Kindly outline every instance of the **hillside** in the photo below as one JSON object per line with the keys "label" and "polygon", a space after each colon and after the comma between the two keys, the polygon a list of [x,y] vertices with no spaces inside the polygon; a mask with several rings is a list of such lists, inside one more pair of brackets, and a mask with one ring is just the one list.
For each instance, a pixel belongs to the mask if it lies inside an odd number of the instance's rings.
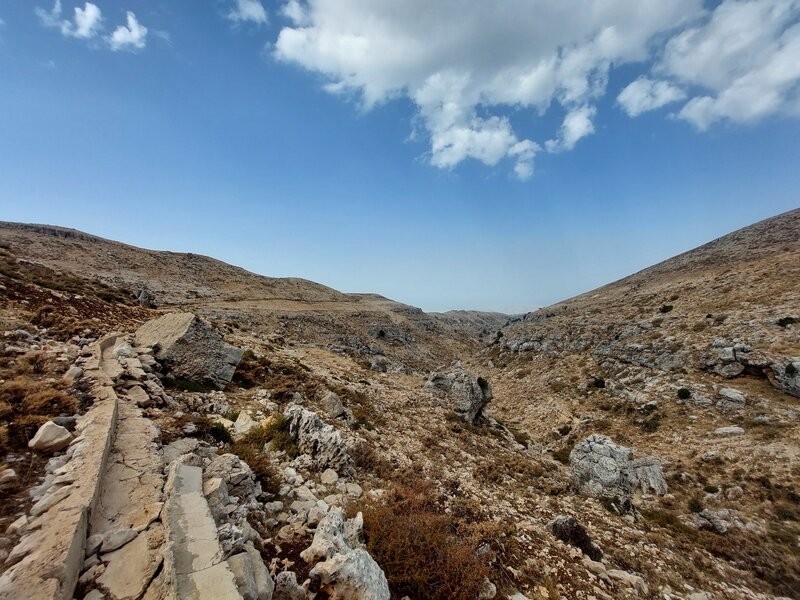
{"label": "hillside", "polygon": [[[199,591],[218,596],[303,600],[330,598],[600,600],[645,598],[679,600],[800,598],[800,209],[748,227],[602,288],[520,317],[467,311],[430,314],[374,294],[344,294],[304,280],[265,278],[208,258],[143,250],[57,227],[0,225],[0,452],[13,477],[0,467],[1,599],[13,598],[34,572],[46,581],[70,582],[60,562],[43,552],[42,537],[67,535],[55,517],[63,503],[83,502],[90,515],[88,536],[76,536],[89,558],[68,570],[77,581],[68,598],[190,598],[186,578],[202,577],[203,569],[174,574],[169,565],[186,559],[186,539],[211,543],[213,568],[224,573]],[[86,433],[75,441],[108,452],[108,469],[95,459],[78,468],[69,452],[30,450],[27,443],[49,419]],[[163,322],[197,323],[184,310],[206,321],[185,338],[190,349],[169,357],[169,345],[133,333],[145,322],[151,335]],[[206,357],[220,391],[193,374]],[[132,296],[140,286],[153,292],[157,307],[141,306]],[[183,519],[181,503],[197,493],[196,521]],[[85,493],[66,494],[77,479],[80,490],[97,489],[99,509]]]}

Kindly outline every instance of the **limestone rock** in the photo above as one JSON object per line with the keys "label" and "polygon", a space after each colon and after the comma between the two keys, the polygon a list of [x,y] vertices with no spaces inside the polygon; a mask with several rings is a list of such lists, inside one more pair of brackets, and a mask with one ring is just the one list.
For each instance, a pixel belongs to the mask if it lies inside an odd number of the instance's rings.
{"label": "limestone rock", "polygon": [[288,421],[289,432],[295,440],[300,450],[311,457],[317,469],[322,470],[329,468],[344,476],[352,475],[355,471],[353,462],[345,446],[342,434],[332,426],[324,423],[317,414],[293,403],[285,410],[284,414]]}
{"label": "limestone rock", "polygon": [[145,323],[136,332],[136,346],[149,346],[154,348],[155,358],[175,376],[199,382],[207,382],[221,389],[230,381],[243,353],[243,351],[224,342],[220,334],[191,313],[171,313]]}
{"label": "limestone rock", "polygon": [[740,391],[730,388],[721,388],[718,393],[720,398],[716,405],[717,409],[723,412],[729,412],[738,411],[744,408],[745,404],[745,396]]}
{"label": "limestone rock", "polygon": [[204,471],[204,477],[207,481],[214,478],[220,478],[226,483],[228,493],[239,498],[241,502],[247,502],[256,496],[257,486],[253,472],[247,464],[233,454],[223,454],[212,461]]}
{"label": "limestone rock", "polygon": [[295,572],[285,571],[276,575],[275,582],[275,590],[273,596],[273,600],[306,600],[308,596],[305,588],[297,583]]}
{"label": "limestone rock", "polygon": [[744,429],[738,426],[724,426],[726,427],[721,427],[714,430],[714,435],[723,436],[727,436],[744,435],[745,432]]}
{"label": "limestone rock", "polygon": [[254,548],[250,547],[243,552],[230,557],[227,561],[228,565],[234,576],[238,588],[244,600],[272,600],[275,585],[260,555]]}
{"label": "limestone rock", "polygon": [[47,453],[59,451],[67,447],[72,439],[72,436],[67,429],[52,422],[48,421],[40,427],[33,438],[28,444],[29,447],[40,452]]}
{"label": "limestone rock", "polygon": [[638,487],[645,493],[651,492],[661,495],[667,494],[667,485],[662,475],[661,461],[653,456],[631,461],[632,450],[615,444],[606,436],[596,434],[590,436],[575,446],[570,454],[573,482],[578,492],[587,496],[611,498],[629,498]]}
{"label": "limestone rock", "polygon": [[246,434],[258,425],[245,411],[241,411],[234,423],[233,429],[236,436],[242,436]]}
{"label": "limestone rock", "polygon": [[432,374],[426,383],[425,388],[438,393],[443,393],[453,401],[452,408],[459,416],[469,423],[473,423],[482,413],[483,408],[493,398],[491,384],[481,377],[475,377],[459,366],[449,372],[436,372]]}
{"label": "limestone rock", "polygon": [[364,549],[354,549],[345,554],[337,554],[328,560],[317,564],[309,573],[310,578],[319,582],[320,590],[326,593],[333,598],[348,598],[364,600],[389,600],[390,594],[387,580],[382,570],[370,555]]}

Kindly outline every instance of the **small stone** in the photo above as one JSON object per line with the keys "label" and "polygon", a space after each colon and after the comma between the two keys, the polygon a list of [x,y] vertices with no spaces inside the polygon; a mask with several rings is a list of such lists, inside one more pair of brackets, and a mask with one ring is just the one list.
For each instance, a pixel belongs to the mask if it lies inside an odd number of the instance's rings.
{"label": "small stone", "polygon": [[744,429],[738,426],[727,426],[725,427],[718,428],[712,433],[719,436],[733,436],[744,435],[745,432]]}
{"label": "small stone", "polygon": [[338,475],[335,470],[331,469],[327,469],[321,474],[320,479],[321,483],[326,485],[330,485],[335,484],[338,480]]}
{"label": "small stone", "polygon": [[12,482],[17,478],[16,472],[10,468],[6,468],[0,472],[0,485]]}
{"label": "small stone", "polygon": [[347,490],[347,494],[355,498],[359,498],[363,494],[363,490],[361,486],[355,483],[347,483],[346,486]]}

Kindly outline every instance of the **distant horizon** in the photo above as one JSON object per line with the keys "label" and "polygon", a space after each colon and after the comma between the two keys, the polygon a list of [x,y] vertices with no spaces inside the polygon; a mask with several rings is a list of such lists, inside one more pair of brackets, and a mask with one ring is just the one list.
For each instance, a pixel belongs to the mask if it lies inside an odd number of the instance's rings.
{"label": "distant horizon", "polygon": [[800,184],[800,3],[763,0],[539,0],[460,0],[389,2],[366,0],[242,0],[190,1],[38,0],[0,5],[0,166],[0,219],[56,223],[140,246],[201,253],[274,277],[300,277],[342,290],[368,290],[430,311],[481,310],[517,314],[584,293],[749,224],[797,207]]}
{"label": "distant horizon", "polygon": [[425,313],[443,313],[459,311],[489,312],[503,314],[510,317],[533,312],[593,291],[637,273],[652,266],[698,248],[706,244],[746,227],[771,218],[800,209],[799,206],[754,221],[721,234],[638,269],[566,297],[556,299],[549,303],[521,310],[511,312],[500,310],[466,307],[459,308],[429,309],[397,297],[389,296],[376,290],[345,290],[323,282],[299,275],[274,276],[267,273],[260,272],[239,264],[229,262],[214,255],[190,250],[174,250],[167,248],[146,247],[121,239],[110,238],[78,227],[60,225],[55,223],[10,221],[0,219],[1,222],[30,226],[52,227],[71,230],[108,241],[122,244],[142,250],[158,252],[166,252],[198,255],[217,260],[232,266],[243,269],[256,275],[270,278],[301,279],[330,288],[345,294],[368,295],[377,295],[399,303],[422,309]]}

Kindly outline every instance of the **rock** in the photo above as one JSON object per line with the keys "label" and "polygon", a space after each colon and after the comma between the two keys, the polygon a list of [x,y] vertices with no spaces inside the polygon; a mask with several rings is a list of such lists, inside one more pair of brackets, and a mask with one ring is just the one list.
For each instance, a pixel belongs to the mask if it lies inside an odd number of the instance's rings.
{"label": "rock", "polygon": [[307,600],[306,588],[300,586],[297,582],[295,573],[290,571],[285,571],[276,575],[275,582],[275,590],[273,596],[273,600]]}
{"label": "rock", "polygon": [[258,425],[243,409],[239,414],[233,426],[235,436],[243,436]]}
{"label": "rock", "polygon": [[140,306],[147,308],[151,308],[155,307],[155,297],[150,291],[145,288],[140,288],[136,293],[136,299]]}
{"label": "rock", "polygon": [[721,427],[714,430],[714,435],[723,436],[733,436],[744,435],[745,432],[744,429],[738,426],[724,426],[726,427]]}
{"label": "rock", "polygon": [[317,469],[322,470],[329,468],[344,476],[355,474],[354,464],[345,446],[342,434],[332,426],[324,423],[316,414],[296,404],[292,404],[285,409],[284,414],[287,419],[289,433],[295,440],[300,451],[311,457]]}
{"label": "rock", "polygon": [[59,451],[67,447],[72,439],[72,436],[67,429],[52,422],[51,420],[42,425],[28,444],[29,447],[40,452],[49,453]]}
{"label": "rock", "polygon": [[577,522],[574,517],[566,515],[559,515],[548,524],[548,527],[556,538],[566,543],[576,547],[583,551],[584,554],[594,561],[600,561],[603,556],[602,550],[592,541],[584,527]]}
{"label": "rock", "polygon": [[332,508],[319,524],[315,533],[311,546],[299,554],[307,563],[312,564],[318,560],[324,560],[332,557],[338,553],[344,554],[353,548],[357,548],[361,545],[359,540],[363,523],[361,512],[355,519],[345,520],[343,511],[339,508]]}
{"label": "rock", "polygon": [[728,412],[737,411],[743,409],[745,405],[745,396],[737,390],[730,388],[721,388],[718,393],[720,398],[716,405],[719,410],[723,412]]}
{"label": "rock", "polygon": [[480,377],[475,377],[463,369],[458,367],[449,372],[434,372],[425,384],[426,389],[439,393],[444,393],[453,400],[453,410],[462,418],[469,423],[473,423],[482,413],[483,408],[492,398],[492,388],[488,381]]}
{"label": "rock", "polygon": [[244,600],[270,600],[273,596],[275,585],[265,566],[259,553],[254,548],[249,548],[244,552],[230,557],[227,561],[229,568],[233,572],[236,584]]}
{"label": "rock", "polygon": [[214,459],[204,470],[204,479],[221,478],[227,486],[228,493],[239,498],[242,503],[247,502],[255,497],[257,488],[254,475],[250,467],[235,455],[231,454],[224,454]]}
{"label": "rock", "polygon": [[363,490],[359,484],[353,483],[347,483],[346,486],[347,494],[352,497],[359,498],[363,494]]}
{"label": "rock", "polygon": [[497,587],[490,581],[487,578],[484,582],[478,597],[478,600],[491,600],[496,597],[497,593]]}
{"label": "rock", "polygon": [[103,537],[100,548],[100,552],[103,553],[111,552],[120,548],[132,540],[137,537],[137,532],[132,529],[119,529],[104,534]]}
{"label": "rock", "polygon": [[649,593],[649,588],[644,580],[640,576],[620,570],[608,570],[607,573],[610,578],[619,582],[630,589],[634,590],[638,594],[646,597]]}
{"label": "rock", "polygon": [[174,376],[198,382],[209,383],[220,389],[229,383],[242,356],[243,351],[226,343],[218,332],[191,313],[171,313],[145,323],[136,331],[136,346],[153,346],[155,358]]}
{"label": "rock", "polygon": [[662,473],[661,461],[654,456],[631,461],[632,450],[615,444],[606,436],[596,434],[590,436],[575,446],[570,454],[570,461],[574,486],[579,493],[592,497],[629,499],[632,493],[639,487],[645,493],[652,492],[659,495],[665,495],[668,489]]}
{"label": "rock", "polygon": [[14,469],[10,468],[6,468],[0,472],[0,485],[12,482],[18,477]]}
{"label": "rock", "polygon": [[78,379],[83,375],[83,368],[73,365],[62,375],[63,379],[69,383],[72,383]]}
{"label": "rock", "polygon": [[331,469],[327,469],[321,474],[320,479],[321,483],[326,485],[330,485],[335,484],[338,480],[338,475],[335,470]]}
{"label": "rock", "polygon": [[337,394],[331,391],[330,391],[321,399],[321,404],[324,411],[331,417],[336,418],[344,416],[346,414],[346,410],[341,400]]}
{"label": "rock", "polygon": [[364,549],[356,549],[343,554],[337,554],[328,560],[319,563],[310,571],[309,576],[313,581],[318,581],[320,590],[333,598],[357,598],[363,600],[389,600],[390,594],[387,580],[382,570],[370,555]]}

